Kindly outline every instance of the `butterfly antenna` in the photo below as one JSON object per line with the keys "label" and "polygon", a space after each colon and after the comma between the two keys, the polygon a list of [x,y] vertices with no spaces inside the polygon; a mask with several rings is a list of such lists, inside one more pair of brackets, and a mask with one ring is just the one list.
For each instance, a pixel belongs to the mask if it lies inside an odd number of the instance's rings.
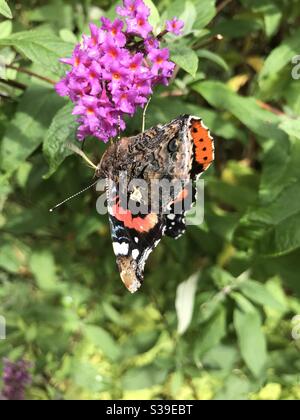
{"label": "butterfly antenna", "polygon": [[75,145],[71,143],[67,143],[66,147],[70,150],[82,157],[89,165],[92,168],[96,170],[98,169],[97,167],[88,157],[82,150]]}
{"label": "butterfly antenna", "polygon": [[152,97],[150,97],[146,105],[145,106],[143,113],[142,126],[142,133],[146,132],[145,131],[146,123],[146,115],[149,105],[151,101]]}
{"label": "butterfly antenna", "polygon": [[52,213],[53,211],[67,202],[75,198],[85,192],[91,188],[99,182],[99,180],[98,180],[93,183],[93,184],[89,186],[77,193],[71,196],[55,206],[48,211]]}

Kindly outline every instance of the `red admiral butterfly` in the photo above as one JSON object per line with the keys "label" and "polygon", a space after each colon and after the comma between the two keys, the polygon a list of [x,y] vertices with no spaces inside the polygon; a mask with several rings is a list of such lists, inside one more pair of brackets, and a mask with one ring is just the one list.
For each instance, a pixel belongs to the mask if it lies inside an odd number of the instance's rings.
{"label": "red admiral butterfly", "polygon": [[[133,293],[139,289],[143,281],[145,264],[150,254],[165,235],[176,239],[184,233],[186,228],[185,215],[188,208],[184,208],[181,212],[175,212],[175,205],[184,201],[190,195],[191,204],[196,201],[194,188],[191,195],[186,182],[196,180],[211,164],[214,159],[214,143],[209,131],[200,118],[184,115],[163,126],[159,125],[133,137],[125,138],[111,145],[104,154],[97,168],[96,176],[110,180],[107,184],[107,193],[109,217],[114,251],[122,280],[128,290]],[[145,196],[143,189],[143,185],[149,186],[153,180],[162,180],[164,179],[171,181],[176,179],[181,181],[182,188],[171,197],[167,204],[167,212],[161,206],[159,211],[153,212],[150,207],[147,211],[132,211],[130,206],[124,206],[120,197],[123,192],[136,209],[143,206]],[[118,187],[120,179],[120,173],[125,173],[127,185],[134,179],[144,181],[141,187],[135,187],[122,192],[122,187]]]}

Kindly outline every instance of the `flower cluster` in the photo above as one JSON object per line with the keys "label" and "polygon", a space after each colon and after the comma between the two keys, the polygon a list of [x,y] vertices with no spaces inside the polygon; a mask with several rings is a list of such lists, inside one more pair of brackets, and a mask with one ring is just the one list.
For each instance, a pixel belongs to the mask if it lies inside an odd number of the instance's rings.
{"label": "flower cluster", "polygon": [[[154,38],[153,29],[149,22],[150,10],[142,0],[123,0],[123,6],[117,7],[116,11],[120,18],[111,21],[105,17],[101,18],[101,28],[94,24],[90,25],[90,36],[84,35],[82,43],[76,46],[71,58],[63,59],[62,62],[71,66],[71,70],[67,72],[65,77],[55,86],[59,95],[69,97],[75,104],[73,114],[78,116],[79,127],[78,132],[78,139],[82,140],[91,135],[106,142],[126,127],[124,119],[125,115],[133,116],[138,107],[144,107],[152,93],[155,85],[160,84],[167,84],[173,73],[175,64],[170,61],[169,49],[160,47],[161,36]],[[171,21],[167,21],[164,33],[170,32],[177,35],[181,33],[184,23],[175,18]]]}
{"label": "flower cluster", "polygon": [[1,397],[6,400],[24,400],[25,396],[25,390],[27,386],[31,383],[31,377],[28,371],[31,366],[27,361],[21,360],[15,363],[14,363],[6,359],[4,360],[3,381],[3,388]]}

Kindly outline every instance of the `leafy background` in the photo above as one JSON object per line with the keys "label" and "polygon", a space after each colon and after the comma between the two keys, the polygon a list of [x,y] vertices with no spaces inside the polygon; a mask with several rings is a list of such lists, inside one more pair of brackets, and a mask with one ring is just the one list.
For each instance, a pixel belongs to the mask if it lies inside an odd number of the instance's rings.
{"label": "leafy background", "polygon": [[[33,362],[33,382],[27,398],[40,399],[165,398],[178,399],[300,399],[300,343],[292,339],[293,317],[300,313],[300,118],[300,81],[292,78],[292,58],[300,52],[300,0],[185,0],[159,0],[152,4],[152,20],[158,30],[161,20],[176,15],[187,22],[184,36],[179,40],[168,39],[173,59],[181,67],[172,86],[157,91],[148,112],[147,124],[164,123],[180,113],[201,115],[216,137],[216,162],[206,175],[205,224],[188,228],[187,234],[177,242],[165,239],[150,259],[143,289],[132,297],[121,284],[112,253],[107,218],[96,215],[95,206],[97,195],[92,190],[51,215],[48,208],[89,184],[94,175],[77,156],[69,156],[64,143],[74,139],[74,123],[68,103],[56,95],[52,84],[66,71],[57,59],[69,54],[90,20],[97,21],[102,14],[113,16],[114,6],[107,0],[40,1],[34,0],[0,1],[0,231],[0,312],[7,320],[7,340],[0,342],[0,356],[16,360],[23,357]],[[85,151],[97,162],[105,147],[90,138],[85,144]],[[138,114],[129,125],[128,134],[140,130],[141,119]]]}

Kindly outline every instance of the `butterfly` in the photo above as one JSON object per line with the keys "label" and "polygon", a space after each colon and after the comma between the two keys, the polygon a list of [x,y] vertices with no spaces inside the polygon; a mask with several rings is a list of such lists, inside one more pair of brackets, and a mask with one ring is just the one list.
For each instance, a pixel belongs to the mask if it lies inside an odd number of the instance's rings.
{"label": "butterfly", "polygon": [[[125,286],[131,293],[135,293],[143,284],[145,264],[151,253],[159,243],[163,236],[168,236],[175,239],[179,238],[186,230],[186,213],[196,201],[195,187],[187,188],[190,183],[198,179],[214,160],[214,142],[209,130],[200,118],[188,115],[183,115],[166,124],[151,128],[136,136],[121,139],[108,147],[97,167],[96,176],[107,180],[106,187],[107,201],[113,248],[121,278]],[[163,197],[156,190],[156,195],[152,193],[154,182],[167,181],[172,184],[176,179],[178,188],[170,188],[171,193]],[[147,199],[150,199],[152,206],[148,206]],[[157,210],[153,211],[153,200]],[[186,201],[188,205],[179,207]],[[130,186],[134,180],[136,185]]]}

